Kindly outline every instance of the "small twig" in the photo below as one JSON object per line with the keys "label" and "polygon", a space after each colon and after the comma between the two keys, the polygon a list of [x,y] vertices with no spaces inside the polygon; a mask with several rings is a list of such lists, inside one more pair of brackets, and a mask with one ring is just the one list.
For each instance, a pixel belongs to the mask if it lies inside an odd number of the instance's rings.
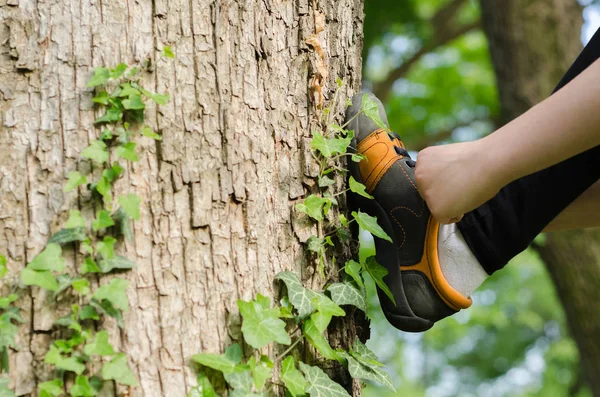
{"label": "small twig", "polygon": [[293,343],[282,353],[273,360],[274,364],[275,363],[279,361],[283,358],[297,346],[299,342],[303,340],[304,339],[304,335],[300,335],[297,340]]}

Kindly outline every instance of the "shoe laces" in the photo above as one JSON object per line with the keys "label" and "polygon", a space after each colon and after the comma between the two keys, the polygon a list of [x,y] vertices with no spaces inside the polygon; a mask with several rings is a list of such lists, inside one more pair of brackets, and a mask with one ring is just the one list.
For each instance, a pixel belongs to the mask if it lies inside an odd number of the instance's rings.
{"label": "shoe laces", "polygon": [[391,130],[388,134],[388,135],[393,142],[395,143],[394,148],[397,154],[403,157],[409,158],[406,161],[406,163],[409,167],[414,168],[416,164],[416,162],[415,161],[411,159],[410,155],[406,149],[403,146],[400,136],[396,133],[392,131]]}

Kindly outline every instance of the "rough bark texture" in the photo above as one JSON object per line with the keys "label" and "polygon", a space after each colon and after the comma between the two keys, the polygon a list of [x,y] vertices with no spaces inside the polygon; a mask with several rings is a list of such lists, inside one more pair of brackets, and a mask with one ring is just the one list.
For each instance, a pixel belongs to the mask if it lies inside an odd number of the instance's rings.
{"label": "rough bark texture", "polygon": [[[134,241],[118,247],[139,265],[134,271],[120,275],[132,281],[128,293],[131,306],[122,331],[110,320],[106,320],[114,346],[127,353],[140,385],[136,388],[107,390],[106,396],[115,393],[136,396],[184,396],[196,379],[186,360],[196,352],[217,352],[240,335],[237,299],[249,299],[259,293],[274,296],[274,274],[285,269],[301,272],[306,280],[313,277],[312,266],[301,245],[316,228],[295,221],[292,205],[314,187],[315,166],[308,151],[315,110],[310,85],[318,55],[304,41],[315,32],[314,4],[307,0],[127,0],[0,0],[0,252],[6,254],[13,273],[26,265],[67,218],[67,210],[77,206],[77,193],[62,193],[67,172],[91,166],[79,160],[79,154],[100,132],[92,127],[95,114],[87,82],[94,67],[151,62],[154,73],[144,73],[143,84],[150,89],[171,94],[171,102],[157,110],[152,104],[146,109],[147,124],[163,134],[165,140],[157,143],[145,138],[139,146],[140,159],[117,184],[114,193],[135,192],[143,198],[141,220],[134,224]],[[325,30],[318,35],[325,51],[328,76],[323,93],[329,97],[339,76],[345,83],[342,98],[355,93],[361,84],[362,0],[318,0],[315,7],[325,16]],[[11,382],[17,395],[37,395],[36,384],[48,378],[50,369],[41,361],[53,336],[52,321],[69,309],[69,302],[54,303],[36,288],[19,302],[26,324],[18,336],[19,350],[10,352]],[[354,337],[353,319],[348,318],[333,344]],[[165,45],[171,45],[178,58],[173,61],[161,59],[160,52]],[[74,270],[81,256],[71,252],[67,263]],[[83,206],[82,211],[91,214],[93,210]]]}
{"label": "rough bark texture", "polygon": [[[567,0],[481,0],[484,28],[489,40],[493,63],[497,74],[503,121],[511,120],[548,96],[582,48],[580,40],[581,10],[576,1]],[[600,333],[600,289],[600,230],[589,230],[548,234],[546,244],[536,247],[546,264],[565,309],[570,330],[580,350],[581,367],[594,394],[600,397]]]}

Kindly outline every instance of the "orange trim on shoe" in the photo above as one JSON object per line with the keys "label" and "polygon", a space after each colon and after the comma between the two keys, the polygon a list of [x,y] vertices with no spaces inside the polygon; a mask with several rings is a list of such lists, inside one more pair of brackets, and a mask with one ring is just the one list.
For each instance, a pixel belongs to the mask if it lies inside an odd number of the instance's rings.
{"label": "orange trim on shoe", "polygon": [[401,270],[417,270],[425,274],[440,297],[448,306],[455,310],[465,309],[472,305],[472,301],[470,297],[466,297],[452,287],[447,281],[443,275],[439,261],[438,250],[438,241],[439,223],[432,217],[430,217],[425,238],[425,245],[422,259],[418,264],[409,266],[402,266]]}
{"label": "orange trim on shoe", "polygon": [[359,143],[356,151],[366,157],[359,164],[360,175],[368,193],[372,193],[378,183],[390,167],[394,164],[396,160],[404,157],[397,154],[393,147],[404,147],[399,139],[392,140],[384,129],[378,129],[370,134]]}

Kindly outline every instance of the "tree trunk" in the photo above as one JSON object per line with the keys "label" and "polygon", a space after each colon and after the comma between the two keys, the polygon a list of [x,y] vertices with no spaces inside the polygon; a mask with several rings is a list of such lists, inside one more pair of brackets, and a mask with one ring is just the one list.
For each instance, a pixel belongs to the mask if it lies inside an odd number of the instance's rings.
{"label": "tree trunk", "polygon": [[[363,11],[361,0],[265,0],[212,0],[66,1],[0,0],[0,144],[4,153],[0,158],[0,252],[6,254],[13,273],[25,266],[66,219],[68,210],[77,207],[77,192],[62,193],[67,173],[90,165],[79,161],[79,154],[100,132],[93,127],[92,89],[85,88],[93,67],[150,62],[152,73],[144,73],[145,86],[171,94],[172,101],[162,107],[147,106],[147,124],[163,134],[163,142],[141,141],[140,159],[115,186],[115,194],[134,191],[142,198],[141,219],[134,224],[134,240],[117,248],[138,263],[134,271],[120,275],[131,280],[128,295],[131,304],[121,331],[111,319],[105,321],[114,346],[126,353],[140,385],[130,390],[119,387],[109,394],[140,396],[184,396],[196,379],[188,365],[188,356],[200,352],[221,352],[223,347],[240,337],[237,299],[250,299],[258,293],[275,296],[274,275],[282,270],[295,270],[308,279],[313,277],[312,265],[302,245],[316,227],[297,224],[291,210],[295,202],[314,188],[314,167],[309,145],[315,112],[311,82],[319,54],[304,42],[315,32],[316,10],[325,16],[324,31],[320,33],[328,74],[323,93],[330,97],[338,76],[344,82],[340,96],[348,97],[360,88]],[[53,336],[52,321],[69,311],[71,302],[54,303],[36,288],[18,304],[28,326],[22,327],[17,339],[20,349],[10,352],[11,382],[17,395],[37,395],[37,384],[49,378],[49,367],[42,362]],[[354,336],[353,318],[348,318],[341,327],[345,339]],[[171,46],[177,57],[172,61],[159,57],[163,46]],[[76,270],[82,257],[72,252],[66,266]],[[344,100],[335,112],[341,115]],[[105,284],[110,277],[103,277],[98,283]]]}
{"label": "tree trunk", "polygon": [[[580,40],[581,10],[577,2],[569,0],[482,0],[481,5],[485,32],[489,40],[492,58],[498,81],[502,115],[505,122],[518,116],[548,96],[582,48]],[[536,247],[546,264],[566,312],[568,325],[580,351],[581,367],[594,394],[600,396],[600,336],[600,289],[600,230],[590,230],[547,234],[546,243]]]}

